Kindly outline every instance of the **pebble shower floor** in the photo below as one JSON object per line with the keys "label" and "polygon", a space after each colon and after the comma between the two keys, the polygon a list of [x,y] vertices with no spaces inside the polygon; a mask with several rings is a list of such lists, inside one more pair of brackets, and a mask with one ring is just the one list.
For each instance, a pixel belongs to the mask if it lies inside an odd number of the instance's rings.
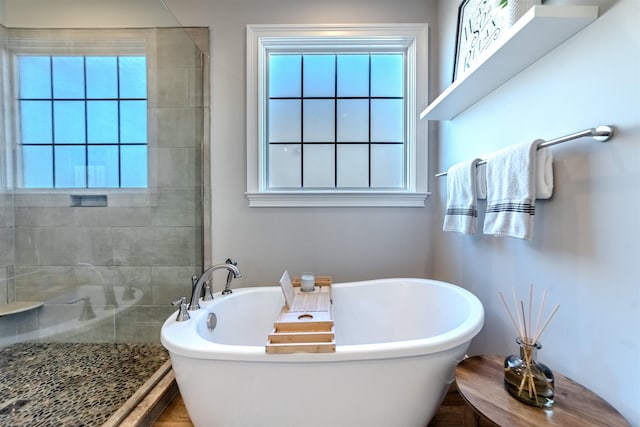
{"label": "pebble shower floor", "polygon": [[161,345],[153,344],[106,343],[18,343],[0,350],[0,426],[30,426],[99,426],[108,420],[162,365],[168,358],[168,353]]}

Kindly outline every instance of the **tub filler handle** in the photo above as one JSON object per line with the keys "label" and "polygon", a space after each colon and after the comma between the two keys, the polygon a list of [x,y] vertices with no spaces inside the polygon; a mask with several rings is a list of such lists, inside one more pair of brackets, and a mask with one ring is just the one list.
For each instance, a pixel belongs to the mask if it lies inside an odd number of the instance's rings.
{"label": "tub filler handle", "polygon": [[[230,270],[227,275],[227,277],[226,284],[224,290],[220,293],[223,295],[227,295],[232,293],[231,287],[231,283],[233,278],[236,277],[233,272],[233,271]],[[237,266],[238,262],[233,259],[229,258],[225,261],[226,264],[230,264],[234,266]]]}
{"label": "tub filler handle", "polygon": [[176,319],[177,322],[181,322],[186,321],[190,319],[190,316],[188,312],[188,305],[186,302],[186,296],[185,298],[184,296],[179,299],[173,302],[172,303],[173,306],[177,306],[178,308],[178,313]]}

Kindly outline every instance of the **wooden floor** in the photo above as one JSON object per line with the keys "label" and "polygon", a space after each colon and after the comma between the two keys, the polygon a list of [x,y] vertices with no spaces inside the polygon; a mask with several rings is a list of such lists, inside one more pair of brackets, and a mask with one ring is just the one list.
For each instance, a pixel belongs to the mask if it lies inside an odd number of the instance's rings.
{"label": "wooden floor", "polygon": [[193,427],[193,424],[190,419],[181,396],[178,394],[169,404],[152,426],[153,427]]}
{"label": "wooden floor", "polygon": [[[459,427],[463,425],[463,412],[465,404],[454,385],[450,390],[441,406],[428,427]],[[190,420],[187,412],[181,397],[177,395],[153,425],[153,427],[192,427],[193,425]]]}

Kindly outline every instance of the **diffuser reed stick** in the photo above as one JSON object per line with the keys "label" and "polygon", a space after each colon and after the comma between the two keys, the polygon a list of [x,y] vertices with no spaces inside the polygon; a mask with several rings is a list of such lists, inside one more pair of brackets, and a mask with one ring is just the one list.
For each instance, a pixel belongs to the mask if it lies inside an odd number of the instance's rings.
{"label": "diffuser reed stick", "polygon": [[542,327],[539,327],[547,294],[546,289],[543,293],[542,300],[538,312],[535,329],[533,329],[532,309],[533,291],[533,285],[531,285],[529,293],[528,310],[528,317],[525,313],[525,304],[523,300],[518,301],[515,289],[513,291],[516,316],[513,315],[501,291],[499,294],[500,298],[514,326],[519,337],[524,341],[531,344],[536,343],[560,307],[558,303],[544,322]]}
{"label": "diffuser reed stick", "polygon": [[[517,340],[521,347],[521,361],[515,377],[509,363],[505,362],[505,385],[509,385],[508,390],[521,400],[536,406],[547,406],[553,403],[553,393],[552,386],[540,382],[540,376],[538,372],[538,367],[543,366],[535,361],[535,351],[540,347],[538,340],[558,310],[560,305],[556,305],[546,320],[542,321],[547,292],[543,292],[542,299],[537,311],[537,317],[534,323],[533,314],[533,301],[534,297],[533,284],[530,284],[529,289],[528,301],[518,300],[515,289],[513,289],[513,311],[509,306],[503,294],[499,292],[500,298],[515,329],[519,339]],[[516,356],[509,356],[508,360]],[[507,382],[507,375],[511,376]],[[537,382],[542,389],[538,389]],[[544,395],[540,397],[541,390]],[[548,374],[552,377],[550,370]],[[551,397],[546,396],[550,393]]]}

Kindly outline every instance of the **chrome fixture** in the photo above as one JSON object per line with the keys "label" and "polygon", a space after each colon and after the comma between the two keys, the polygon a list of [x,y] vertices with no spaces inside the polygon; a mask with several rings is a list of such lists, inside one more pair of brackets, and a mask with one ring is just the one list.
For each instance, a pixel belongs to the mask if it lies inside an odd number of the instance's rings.
{"label": "chrome fixture", "polygon": [[203,301],[209,301],[213,300],[213,295],[212,291],[211,280],[210,280],[206,282],[205,281],[204,290],[204,294],[202,297]]}
{"label": "chrome fixture", "polygon": [[[233,275],[230,271],[227,275],[227,277],[226,284],[224,290],[222,291],[222,295],[227,295],[232,293],[232,291],[230,288],[232,279],[235,277]],[[225,261],[226,264],[230,264],[236,266],[237,266],[237,261],[229,258]]]}
{"label": "chrome fixture", "polygon": [[215,313],[212,312],[208,314],[207,319],[207,327],[209,331],[213,331],[215,328],[217,324],[217,317]]}
{"label": "chrome fixture", "polygon": [[[614,135],[616,129],[612,126],[608,126],[599,126],[595,128],[591,128],[571,134],[557,138],[540,142],[537,146],[538,150],[543,148],[573,140],[585,137],[591,137],[598,142],[605,142],[610,140]],[[447,176],[448,172],[442,172],[435,175],[435,177]],[[475,164],[478,166],[486,163],[486,160],[481,160]]]}
{"label": "chrome fixture", "polygon": [[236,266],[230,263],[225,263],[212,266],[204,272],[202,274],[197,280],[192,279],[192,294],[188,310],[196,310],[200,308],[199,301],[200,296],[203,290],[203,288],[206,282],[210,281],[214,272],[219,269],[227,269],[232,276],[232,278],[238,278],[243,276]]}
{"label": "chrome fixture", "polygon": [[176,319],[177,322],[182,322],[190,319],[190,316],[187,309],[186,297],[182,296],[179,300],[173,302],[172,305],[178,307],[178,313]]}

